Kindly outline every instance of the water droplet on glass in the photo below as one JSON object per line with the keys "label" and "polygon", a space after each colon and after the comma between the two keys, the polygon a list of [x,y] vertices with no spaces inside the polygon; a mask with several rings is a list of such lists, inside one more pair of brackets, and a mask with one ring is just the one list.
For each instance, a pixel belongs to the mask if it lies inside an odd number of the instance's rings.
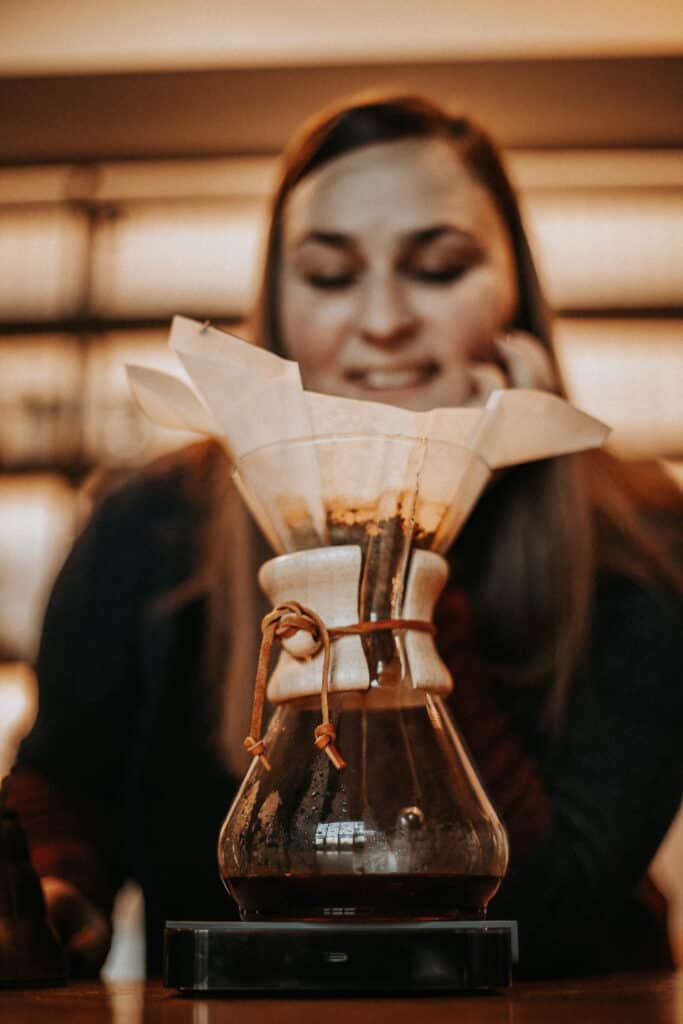
{"label": "water droplet on glass", "polygon": [[400,829],[413,831],[418,830],[422,828],[425,820],[424,814],[420,808],[414,805],[402,808],[399,813],[397,824]]}

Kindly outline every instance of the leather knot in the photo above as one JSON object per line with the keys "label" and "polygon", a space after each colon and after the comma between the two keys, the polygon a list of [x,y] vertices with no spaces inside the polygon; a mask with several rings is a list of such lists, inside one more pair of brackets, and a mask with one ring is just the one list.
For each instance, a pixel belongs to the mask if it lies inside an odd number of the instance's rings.
{"label": "leather knot", "polygon": [[271,765],[265,753],[265,745],[263,739],[256,739],[249,734],[243,741],[243,745],[249,754],[259,758],[261,762],[267,770],[271,771]]}
{"label": "leather knot", "polygon": [[336,732],[335,728],[331,722],[327,721],[320,724],[314,729],[315,745],[319,750],[324,750],[336,768],[340,770],[346,766],[346,763],[334,745],[336,738]]}
{"label": "leather knot", "polygon": [[324,644],[324,640],[319,623],[306,614],[286,612],[275,622],[275,636],[285,650],[295,658],[307,660],[313,657],[320,651]]}
{"label": "leather knot", "polygon": [[295,601],[288,601],[277,606],[262,619],[262,639],[255,682],[250,735],[244,741],[244,747],[253,756],[258,757],[265,768],[271,770],[261,733],[267,674],[273,643],[277,640],[294,657],[308,659],[323,650],[321,696],[322,723],[314,729],[314,745],[324,753],[339,771],[347,765],[335,745],[336,731],[329,719],[328,691],[329,687],[331,643],[343,636],[358,635],[390,629],[413,630],[434,634],[434,627],[431,623],[413,619],[388,619],[358,623],[329,629],[317,613]]}

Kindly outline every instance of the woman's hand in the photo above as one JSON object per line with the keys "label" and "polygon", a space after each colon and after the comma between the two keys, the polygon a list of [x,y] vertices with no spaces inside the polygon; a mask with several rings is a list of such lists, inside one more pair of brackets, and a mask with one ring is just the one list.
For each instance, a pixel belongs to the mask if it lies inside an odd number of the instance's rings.
{"label": "woman's hand", "polygon": [[105,961],[111,942],[112,932],[109,923],[101,912],[70,882],[56,877],[43,877],[41,881],[49,920],[60,939],[68,956],[71,974],[79,976],[93,976],[97,974]]}
{"label": "woman's hand", "polygon": [[494,343],[508,381],[508,387],[536,389],[555,392],[559,389],[555,368],[547,346],[526,331],[510,331],[498,339]]}
{"label": "woman's hand", "polygon": [[530,334],[523,331],[512,331],[494,340],[494,348],[497,361],[476,363],[469,368],[472,385],[472,396],[468,404],[479,406],[484,405],[493,390],[504,388],[525,388],[558,392],[558,383],[554,364],[546,346]]}

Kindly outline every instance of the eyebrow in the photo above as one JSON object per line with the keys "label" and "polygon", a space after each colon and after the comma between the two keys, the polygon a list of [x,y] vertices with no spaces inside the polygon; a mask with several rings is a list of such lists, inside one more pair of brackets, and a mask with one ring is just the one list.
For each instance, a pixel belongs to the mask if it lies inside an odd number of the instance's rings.
{"label": "eyebrow", "polygon": [[353,239],[342,232],[333,232],[314,230],[309,232],[297,242],[297,248],[303,247],[304,245],[312,242],[330,246],[337,248],[345,248],[354,243]]}
{"label": "eyebrow", "polygon": [[439,224],[412,232],[408,232],[402,236],[402,241],[419,246],[430,243],[448,235],[454,235],[463,240],[471,243],[476,241],[475,236],[468,231],[450,224]]}
{"label": "eyebrow", "polygon": [[[449,235],[454,235],[469,243],[476,243],[476,238],[470,232],[450,224],[437,224],[415,231],[409,231],[401,236],[401,242],[416,246],[425,245]],[[317,230],[312,230],[302,237],[297,243],[297,249],[309,243],[317,243],[340,249],[355,245],[353,237],[342,232]]]}

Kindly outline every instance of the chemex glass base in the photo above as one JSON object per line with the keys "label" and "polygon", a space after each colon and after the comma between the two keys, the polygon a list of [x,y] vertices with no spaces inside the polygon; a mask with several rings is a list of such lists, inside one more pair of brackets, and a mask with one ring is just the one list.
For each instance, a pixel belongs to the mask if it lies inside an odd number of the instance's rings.
{"label": "chemex glass base", "polygon": [[510,984],[512,963],[517,959],[517,933],[514,921],[485,921],[334,924],[292,922],[168,922],[165,930],[164,985],[181,991],[203,993],[286,995],[295,994],[396,994],[461,993],[502,990]]}

